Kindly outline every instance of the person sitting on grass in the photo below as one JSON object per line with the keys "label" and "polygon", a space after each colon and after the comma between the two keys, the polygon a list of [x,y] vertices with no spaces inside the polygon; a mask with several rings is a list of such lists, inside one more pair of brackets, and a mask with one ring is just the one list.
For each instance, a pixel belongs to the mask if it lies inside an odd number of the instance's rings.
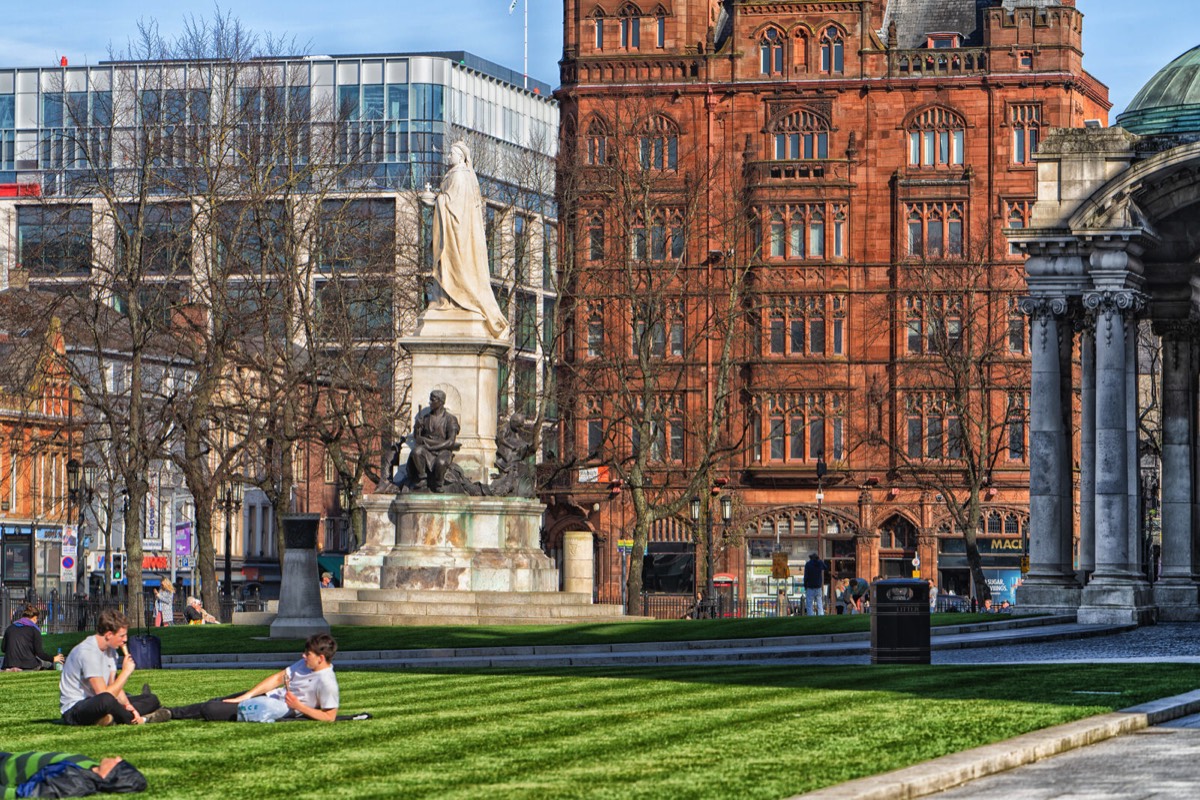
{"label": "person sitting on grass", "polygon": [[195,597],[187,597],[187,605],[184,612],[185,619],[189,625],[212,624],[218,624],[218,620],[203,608],[200,600]]}
{"label": "person sitting on grass", "polygon": [[[71,650],[65,661],[60,683],[60,708],[64,722],[69,725],[139,724],[165,721],[170,718],[156,696],[150,693],[148,685],[143,686],[142,694],[130,697],[125,691],[126,684],[137,665],[124,647],[128,637],[128,621],[124,615],[114,609],[106,609],[99,614],[95,635],[89,636]],[[116,653],[119,647],[124,652],[124,662],[118,674],[116,667]]]}
{"label": "person sitting on grass", "polygon": [[1,646],[4,656],[0,669],[7,671],[31,671],[51,669],[55,664],[62,663],[66,658],[60,653],[52,657],[45,653],[42,641],[42,634],[38,625],[39,609],[30,603],[22,608],[22,616],[11,624],[5,632]]}
{"label": "person sitting on grass", "polygon": [[[280,719],[305,717],[313,720],[331,722],[336,719],[340,700],[338,683],[331,662],[337,650],[337,643],[330,634],[320,633],[307,638],[301,660],[264,679],[248,691],[195,704],[170,708],[171,717],[178,720],[235,721],[239,720],[272,721]],[[239,705],[253,698],[261,698],[252,712],[246,705],[239,715]]]}
{"label": "person sitting on grass", "polygon": [[131,764],[119,757],[104,758],[98,761],[83,755],[47,752],[0,752],[0,798],[35,797],[83,797],[98,793],[131,793],[144,791],[148,786],[145,776]]}

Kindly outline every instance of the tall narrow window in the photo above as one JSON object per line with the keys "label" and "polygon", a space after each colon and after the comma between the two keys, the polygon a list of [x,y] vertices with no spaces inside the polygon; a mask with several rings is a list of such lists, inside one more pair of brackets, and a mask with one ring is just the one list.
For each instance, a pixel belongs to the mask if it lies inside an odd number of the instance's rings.
{"label": "tall narrow window", "polygon": [[593,119],[589,123],[586,133],[586,164],[591,165],[601,165],[606,164],[608,131],[606,126],[600,119]]}
{"label": "tall narrow window", "polygon": [[1011,106],[1010,113],[1010,121],[1013,133],[1013,164],[1025,164],[1032,163],[1032,158],[1037,148],[1040,136],[1041,117],[1040,112],[1041,108],[1039,104],[1021,104]]}
{"label": "tall narrow window", "polygon": [[594,39],[594,44],[596,50],[604,50],[604,18],[601,16],[597,16],[594,21],[595,30]]}
{"label": "tall narrow window", "polygon": [[834,26],[829,26],[823,33],[820,41],[821,51],[821,72],[840,75],[844,70],[844,45],[842,35],[839,29]]}
{"label": "tall narrow window", "polygon": [[659,15],[656,20],[657,26],[657,48],[665,48],[666,30],[666,17],[662,15]]}
{"label": "tall narrow window", "polygon": [[588,249],[589,259],[593,261],[599,261],[603,260],[605,256],[604,235],[604,227],[603,218],[599,212],[595,212],[589,217],[588,224]]}
{"label": "tall narrow window", "polygon": [[657,116],[645,122],[639,140],[639,160],[643,170],[673,171],[677,168],[678,152],[678,131],[674,123],[662,116]]}
{"label": "tall narrow window", "polygon": [[784,37],[776,28],[768,28],[760,40],[760,72],[765,75],[782,75],[784,71]]}
{"label": "tall narrow window", "polygon": [[641,12],[635,6],[627,6],[621,11],[620,28],[620,45],[622,49],[636,50],[640,48],[640,34]]}
{"label": "tall narrow window", "polygon": [[770,218],[770,256],[781,258],[785,256],[785,236],[783,216],[781,212],[773,212]]}

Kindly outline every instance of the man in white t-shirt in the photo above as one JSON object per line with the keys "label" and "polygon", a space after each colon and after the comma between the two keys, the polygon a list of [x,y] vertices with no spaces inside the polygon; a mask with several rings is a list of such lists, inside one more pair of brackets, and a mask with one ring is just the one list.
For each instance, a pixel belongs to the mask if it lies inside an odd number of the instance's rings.
{"label": "man in white t-shirt", "polygon": [[97,621],[96,634],[88,637],[71,650],[65,661],[60,682],[60,710],[65,723],[71,725],[141,724],[145,722],[165,721],[170,718],[160,706],[159,699],[144,687],[141,695],[127,696],[125,686],[136,667],[134,659],[127,655],[118,674],[115,654],[127,641],[128,620],[121,613],[109,609],[101,612]]}
{"label": "man in white t-shirt", "polygon": [[320,721],[332,721],[336,720],[340,699],[339,687],[331,662],[337,650],[336,640],[328,634],[322,633],[307,638],[302,658],[290,666],[266,678],[248,691],[191,705],[171,708],[172,718],[180,720],[199,719],[210,721],[237,721],[238,703],[255,697],[264,696],[278,700],[287,707],[283,716],[308,718]]}

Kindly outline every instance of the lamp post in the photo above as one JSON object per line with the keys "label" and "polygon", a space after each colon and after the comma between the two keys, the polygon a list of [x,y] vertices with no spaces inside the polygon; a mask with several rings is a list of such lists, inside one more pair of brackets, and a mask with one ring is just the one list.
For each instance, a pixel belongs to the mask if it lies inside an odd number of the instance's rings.
{"label": "lamp post", "polygon": [[[703,599],[703,606],[709,616],[715,616],[716,597],[715,593],[714,530],[713,516],[710,502],[709,511],[706,516],[705,542],[706,558],[706,584]],[[732,497],[727,494],[721,494],[719,503],[723,526],[728,527],[732,517]],[[701,516],[702,504],[699,496],[693,496],[690,502],[690,511],[693,522],[698,524]],[[714,489],[714,493],[720,490]]]}
{"label": "lamp post", "polygon": [[[816,471],[817,479],[816,505],[817,533],[816,538],[818,555],[819,559],[824,560],[824,550],[822,546],[824,531],[825,533],[821,510],[824,496],[823,491],[823,480],[827,472],[827,465],[823,458],[823,450],[817,453]],[[832,571],[828,572],[830,590],[832,593],[833,583]],[[832,598],[828,598],[824,601],[828,607],[833,607]],[[807,613],[813,613],[810,608]],[[830,558],[831,565],[834,559]],[[822,586],[822,592],[826,591]]]}
{"label": "lamp post", "polygon": [[86,550],[84,546],[83,531],[86,509],[91,502],[96,479],[97,470],[95,466],[90,464],[81,465],[76,459],[70,458],[66,466],[68,490],[68,518],[72,504],[77,510],[76,539],[77,543],[76,564],[76,583],[78,588],[81,565],[86,564]]}
{"label": "lamp post", "polygon": [[232,515],[242,506],[242,485],[236,481],[231,480],[223,482],[218,504],[223,510],[225,515],[224,582],[222,609],[223,622],[230,622],[232,613],[232,576],[231,561],[232,539]]}

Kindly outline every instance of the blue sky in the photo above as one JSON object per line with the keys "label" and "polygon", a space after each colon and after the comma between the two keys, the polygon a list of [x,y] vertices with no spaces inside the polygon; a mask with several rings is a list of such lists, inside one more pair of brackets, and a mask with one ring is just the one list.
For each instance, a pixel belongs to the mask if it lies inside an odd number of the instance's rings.
{"label": "blue sky", "polygon": [[[319,54],[465,49],[519,71],[522,67],[522,17],[526,1],[529,5],[529,70],[532,77],[557,86],[562,30],[562,0],[519,0],[513,15],[508,13],[509,0],[393,0],[389,2],[355,0],[228,0],[221,4],[254,30],[291,34],[308,53]],[[67,56],[72,64],[94,63],[107,57],[109,45],[123,46],[141,18],[156,18],[165,32],[177,30],[184,14],[212,15],[212,3],[186,0],[165,3],[160,0],[58,0],[51,15],[39,2],[7,2],[0,34],[0,66],[57,64],[59,56]],[[1085,67],[1110,87],[1115,113],[1123,109],[1149,77],[1176,56],[1200,42],[1200,25],[1196,25],[1195,0],[1144,0],[1138,4],[1118,0],[1076,0],[1085,17]]]}

